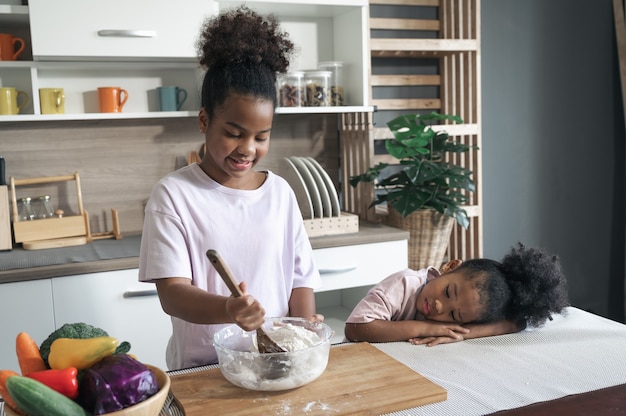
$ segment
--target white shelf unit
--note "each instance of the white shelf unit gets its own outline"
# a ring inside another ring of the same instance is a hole
[[[175,26],[164,1],[162,7],[152,1],[147,8],[154,11],[147,19],[136,6],[111,16],[111,12],[128,3],[118,0],[106,3],[102,13],[98,9],[80,16],[80,23],[68,18],[68,24],[49,28],[46,10],[53,6],[55,14],[70,16],[78,14],[87,5],[81,0],[60,0],[53,4],[43,0],[33,0],[29,6],[0,5],[0,21],[19,27],[21,33],[27,33],[27,51],[16,61],[0,63],[0,86],[12,86],[29,94],[29,102],[18,115],[0,116],[0,122],[59,120],[100,120],[105,119],[195,117],[199,108],[202,71],[189,47],[195,47],[201,20],[213,13],[244,4],[262,13],[275,15],[296,45],[298,51],[291,64],[291,69],[316,69],[318,62],[335,60],[344,62],[345,75],[346,107],[329,107],[277,108],[276,114],[303,114],[373,112],[373,107],[369,103],[369,35],[368,30],[369,8],[367,0],[242,1],[196,0],[184,10],[188,17],[185,21],[183,34],[176,34],[154,28]],[[104,114],[97,112],[97,90],[98,86],[119,86],[129,91],[129,99],[121,113]],[[187,89],[189,96],[181,112],[159,112],[155,88],[162,85],[176,85]],[[65,115],[40,115],[38,89],[44,87],[65,88]],[[152,39],[95,36],[96,32],[104,27],[113,30],[133,29],[152,30],[158,34]],[[149,42],[145,48],[137,47],[144,41]],[[155,47],[160,41],[163,47]]]

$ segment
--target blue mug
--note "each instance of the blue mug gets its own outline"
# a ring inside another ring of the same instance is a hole
[[[157,88],[158,92],[159,99],[160,105],[160,111],[179,111],[187,98],[187,92],[185,89],[174,86],[163,86]]]

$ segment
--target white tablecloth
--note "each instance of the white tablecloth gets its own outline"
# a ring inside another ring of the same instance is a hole
[[[392,413],[394,415],[461,416],[482,415],[603,388],[626,383],[626,325],[621,324],[575,308],[569,308],[566,317],[557,316],[543,327],[514,334],[484,338],[433,347],[415,346],[408,343],[382,343],[373,345],[447,390],[448,396],[446,401],[423,406],[405,411]]]

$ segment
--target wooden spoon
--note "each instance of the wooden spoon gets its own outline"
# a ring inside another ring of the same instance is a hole
[[[206,254],[209,259],[230,290],[234,297],[241,297],[243,295],[235,279],[217,251],[209,249]],[[272,340],[262,327],[256,329],[257,341],[257,345],[260,353],[267,353],[286,352],[287,350]]]

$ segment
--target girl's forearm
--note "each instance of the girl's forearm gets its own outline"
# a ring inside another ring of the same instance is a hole
[[[210,324],[229,323],[233,322],[226,312],[226,301],[229,297],[212,294],[184,282],[178,281],[176,279],[164,279],[170,282],[160,281],[157,282],[157,288],[161,304],[164,311],[168,314],[192,323],[203,324]]]
[[[316,313],[316,304],[313,289],[309,288],[296,288],[292,290],[291,297],[289,301],[289,316],[294,317],[300,317],[308,319],[313,318]]]
[[[491,336],[501,335],[518,332],[525,328],[510,321],[501,320],[497,322],[485,324],[471,324],[463,325],[471,331],[465,335],[465,339],[477,338]]]
[[[412,320],[400,321],[375,320],[368,323],[347,323],[345,326],[345,335],[348,340],[355,342],[384,342],[405,341],[414,337],[425,336],[428,326],[425,322]]]

